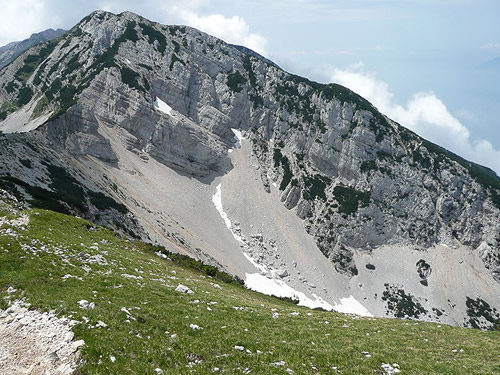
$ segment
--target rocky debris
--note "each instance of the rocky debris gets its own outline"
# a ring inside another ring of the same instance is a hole
[[[287,270],[283,268],[279,268],[281,269],[278,269],[277,274],[280,278],[284,278],[288,276],[289,276],[289,274]]]
[[[402,371],[399,369],[399,365],[396,363],[392,364],[392,365],[384,363],[383,362],[381,366],[384,371],[386,375],[392,375],[400,373]]]
[[[193,291],[185,285],[179,284],[175,289],[175,291],[182,293],[184,293],[192,295],[194,294],[194,291]]]
[[[432,269],[431,267],[425,260],[421,259],[416,263],[417,271],[417,272],[419,276],[422,280],[427,280],[427,278],[431,275],[432,271]]]
[[[125,313],[127,317],[128,320],[134,320],[135,322],[136,318],[132,316],[132,315],[128,309],[124,307],[123,307],[119,310]]]
[[[0,358],[0,374],[19,374],[23,373],[65,375],[72,374],[79,364],[79,349],[85,344],[83,340],[73,341],[74,335],[71,329],[73,325],[77,323],[66,318],[59,318],[53,313],[43,313],[36,310],[29,310],[27,305],[21,301],[15,301],[7,310],[0,310],[0,335],[1,339]]]
[[[98,328],[107,328],[108,326],[107,324],[100,320],[99,319],[95,327]]]
[[[205,358],[202,356],[196,353],[191,352],[186,355],[186,359],[188,362],[188,366],[191,367],[192,367],[199,364],[203,362]]]
[[[83,309],[88,309],[90,310],[95,308],[95,304],[94,302],[90,302],[86,300],[81,300],[77,302],[80,308]]]
[[[285,366],[286,364],[286,362],[284,361],[279,361],[271,363],[271,365],[278,367]]]
[[[365,351],[363,351],[360,353],[366,357],[364,358],[371,358],[372,356],[369,352]]]
[[[125,273],[120,275],[123,277],[137,280],[139,280],[143,279],[143,277],[139,275],[140,276],[128,274]]]

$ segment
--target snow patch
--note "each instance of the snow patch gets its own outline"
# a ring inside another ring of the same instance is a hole
[[[223,209],[222,203],[222,199],[221,184],[220,184],[216,187],[216,191],[212,198],[212,201],[223,220],[226,226],[231,232],[234,238],[239,242],[243,244],[244,243],[243,238],[234,231],[233,228],[232,224],[226,213]]]
[[[250,256],[247,253],[243,252],[243,254],[245,257],[251,264],[262,272],[265,273],[268,271],[266,267],[263,265],[259,264]]]
[[[161,98],[156,97],[154,103],[154,107],[158,110],[168,115],[172,116],[172,107],[171,107],[166,103],[160,99]]]
[[[231,129],[235,136],[234,137],[236,142],[234,146],[234,148],[241,148],[241,142],[246,138],[242,135],[241,131],[237,130],[238,129],[231,128]]]
[[[234,229],[231,221],[228,217],[227,213],[223,209],[222,202],[222,198],[221,183],[216,187],[216,191],[212,198],[212,201],[223,220],[227,228],[229,229],[235,240],[242,244],[246,244],[242,236],[237,233]],[[243,250],[243,254],[245,257],[251,264],[265,274],[267,272],[267,268],[264,266],[256,262],[247,254]]]
[[[340,298],[340,304],[336,304],[334,308],[336,312],[337,311],[343,313],[356,314],[358,315],[372,317],[373,315],[358,301],[357,301],[352,295],[346,298]]]
[[[333,306],[320,297],[313,293],[311,298],[291,287],[281,280],[275,279],[271,279],[263,275],[255,273],[253,274],[246,273],[245,282],[245,286],[250,289],[268,295],[274,295],[280,297],[288,297],[299,301],[298,305],[314,308],[320,307],[326,310],[360,315],[365,316],[373,316],[368,310],[355,299],[352,295],[347,298],[341,298],[340,303]]]
[[[280,297],[288,297],[294,299],[299,300],[299,305],[306,306],[312,308],[321,307],[327,310],[334,310],[334,307],[319,297],[313,294],[315,299],[309,298],[305,294],[294,289],[281,280],[275,279],[271,279],[263,275],[256,273],[252,274],[246,273],[245,282],[245,286],[250,289],[268,295],[274,295]]]

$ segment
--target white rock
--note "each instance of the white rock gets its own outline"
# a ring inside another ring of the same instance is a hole
[[[76,350],[83,346],[84,344],[85,346],[85,344],[84,340],[78,340],[72,343],[72,345],[74,350]]]
[[[195,293],[191,290],[191,289],[184,285],[180,284],[176,287],[175,291],[182,293],[190,294],[191,295]]]
[[[276,366],[285,366],[286,364],[286,362],[282,360],[282,361],[275,362],[271,363],[271,365]]]
[[[94,309],[95,307],[95,303],[93,302],[89,302],[86,300],[81,300],[77,302],[80,308],[83,309]]]
[[[101,328],[106,328],[108,325],[102,321],[100,320],[99,319],[96,325],[96,327]]]

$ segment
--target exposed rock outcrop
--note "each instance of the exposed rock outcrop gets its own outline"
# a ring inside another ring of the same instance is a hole
[[[159,25],[127,11],[119,15],[98,11],[85,18],[60,40],[35,47],[26,52],[0,73],[0,129],[7,131],[32,131],[25,139],[33,139],[33,149],[54,150],[73,168],[76,180],[85,187],[153,215],[157,207],[141,207],[141,197],[122,195],[112,179],[123,174],[123,158],[115,151],[122,146],[145,162],[152,159],[184,176],[208,183],[233,169],[228,152],[235,143],[233,129],[240,129],[251,143],[263,188],[270,193],[273,186],[280,190],[283,205],[304,220],[306,230],[337,271],[352,278],[365,266],[356,264],[357,253],[375,254],[380,246],[390,245],[424,251],[442,243],[450,248],[467,247],[478,256],[494,278],[500,283],[500,180],[493,171],[465,160],[427,141],[387,118],[362,97],[337,84],[324,85],[287,73],[268,60],[242,47],[233,46],[189,27]],[[167,216],[148,220],[134,212],[139,223],[131,231],[161,242],[167,237],[178,243],[187,242],[166,224]],[[54,180],[47,180],[48,174],[32,175],[16,161],[2,167],[2,173],[49,189]],[[98,205],[90,205],[101,222],[114,225],[117,215],[98,215]],[[417,276],[426,283],[432,268],[417,264]],[[127,173],[136,176],[142,184],[141,168],[131,166]],[[285,279],[289,272],[280,264],[278,275]],[[3,152],[8,153],[8,140],[16,138],[8,134]]]

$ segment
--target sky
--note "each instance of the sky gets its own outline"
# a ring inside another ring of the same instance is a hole
[[[70,28],[94,9],[102,9],[118,13],[127,9],[152,20],[166,24],[187,24],[219,37],[230,43],[242,44],[266,56],[288,71],[322,83],[335,82],[348,87],[371,101],[381,112],[424,137],[468,159],[493,168],[500,176],[500,58],[500,37],[500,0],[255,0],[143,0],[139,2],[130,0],[0,0],[0,46],[12,41],[25,39],[33,33],[49,28]]]

